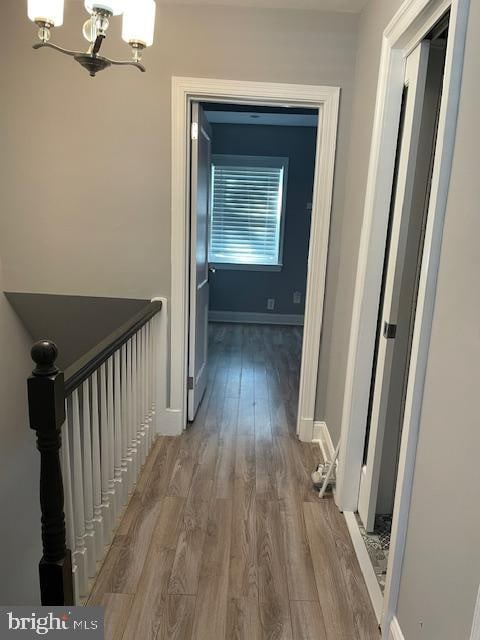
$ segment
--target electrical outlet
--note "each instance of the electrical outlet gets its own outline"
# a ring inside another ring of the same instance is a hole
[[[275,309],[275,299],[268,299],[267,302],[267,310],[272,311]]]
[[[296,304],[301,304],[302,295],[301,292],[297,291],[296,290],[293,294],[293,303]]]

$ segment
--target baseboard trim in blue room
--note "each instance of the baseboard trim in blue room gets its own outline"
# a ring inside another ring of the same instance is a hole
[[[288,314],[262,313],[248,312],[217,311],[209,311],[209,322],[216,322],[241,323],[257,324],[290,325],[303,326],[304,322],[304,315]]]

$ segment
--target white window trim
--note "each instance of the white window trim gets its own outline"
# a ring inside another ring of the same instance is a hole
[[[218,262],[212,259],[211,263],[216,269],[225,270],[260,271],[267,271],[278,272],[282,270],[283,266],[284,233],[285,227],[287,194],[287,190],[289,171],[289,158],[277,156],[260,156],[229,154],[212,154],[212,166],[216,161],[225,166],[237,166],[241,163],[250,166],[283,168],[284,172],[283,177],[281,210],[280,215],[278,258],[278,262],[273,264],[257,263],[246,263]],[[213,216],[213,203],[210,209]],[[212,184],[211,194],[213,199],[213,186]],[[210,250],[210,238],[209,240],[209,252]]]

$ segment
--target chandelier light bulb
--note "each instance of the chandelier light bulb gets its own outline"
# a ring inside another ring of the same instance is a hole
[[[136,45],[137,47],[148,47],[152,45],[154,40],[156,5],[154,0],[128,0],[126,4],[123,19],[122,37],[124,41],[131,45]]]
[[[64,13],[64,0],[28,0],[28,18],[33,22],[38,23],[42,23],[57,27],[62,26]]]
[[[88,12],[92,13],[97,10],[107,12],[113,15],[120,15],[124,12],[125,6],[125,0],[85,0],[85,7]]]

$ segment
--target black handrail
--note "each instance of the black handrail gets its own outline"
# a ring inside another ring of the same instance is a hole
[[[162,302],[159,300],[154,300],[127,322],[122,325],[103,340],[78,360],[65,371],[65,397],[67,397],[86,380],[136,333],[156,315],[162,310]]]

